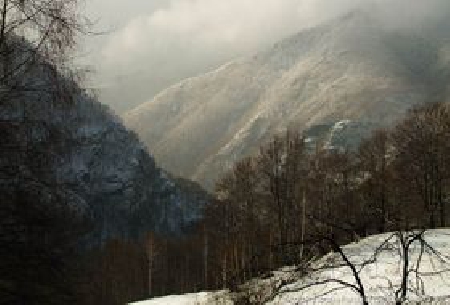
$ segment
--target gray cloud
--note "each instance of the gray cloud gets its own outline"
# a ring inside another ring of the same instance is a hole
[[[355,8],[363,6],[381,18],[385,24],[391,27],[404,28],[426,24],[430,19],[447,14],[450,10],[450,1],[446,0],[255,0],[184,0],[156,1],[145,10],[141,0],[136,0],[132,10],[127,7],[129,21],[119,20],[121,28],[106,38],[96,57],[98,72],[97,82],[106,87],[102,95],[103,102],[112,104],[120,111],[148,100],[160,90],[184,77],[191,76],[216,66],[229,59],[256,51],[284,37]],[[118,0],[107,0],[108,3],[123,2]]]

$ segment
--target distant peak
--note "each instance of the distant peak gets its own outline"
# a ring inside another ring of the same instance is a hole
[[[368,8],[363,7],[359,7],[357,8],[352,10],[340,16],[336,19],[334,23],[351,23],[364,24],[376,22],[373,16],[369,11]]]

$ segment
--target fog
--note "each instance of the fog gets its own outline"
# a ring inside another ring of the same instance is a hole
[[[87,62],[97,71],[92,78],[92,85],[99,90],[101,101],[112,106],[117,112],[122,113],[139,104],[151,100],[155,94],[181,79],[206,71],[234,58],[255,52],[268,46],[285,37],[354,9],[361,8],[371,12],[390,28],[404,30],[423,27],[434,20],[445,18],[450,15],[450,1],[446,0],[242,0],[129,0],[125,2],[118,0],[93,0],[87,7],[88,14],[99,20],[97,27],[100,31],[105,30],[110,34],[90,38],[86,44]]]

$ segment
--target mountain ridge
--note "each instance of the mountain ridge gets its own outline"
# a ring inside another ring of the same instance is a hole
[[[413,106],[435,98],[437,90],[430,80],[438,75],[437,55],[442,47],[440,41],[428,42],[427,37],[410,34],[400,34],[386,30],[377,20],[358,10],[330,22],[308,29],[285,39],[266,50],[247,58],[242,58],[228,63],[211,72],[181,82],[163,91],[152,100],[127,113],[124,118],[126,125],[137,132],[152,151],[158,161],[170,171],[178,175],[191,178],[211,189],[215,179],[237,160],[256,151],[258,146],[272,135],[290,127],[305,129],[321,123],[331,123],[341,120],[353,120],[381,127],[391,124]],[[444,84],[448,78],[447,71],[438,77],[439,82]],[[411,55],[412,44],[415,52]],[[446,65],[442,70],[449,71]]]

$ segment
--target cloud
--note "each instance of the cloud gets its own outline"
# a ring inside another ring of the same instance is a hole
[[[316,24],[362,5],[372,5],[372,10],[384,18],[384,23],[398,27],[408,27],[412,22],[419,23],[445,11],[449,11],[450,1],[445,0],[272,0],[172,0],[165,6],[135,17],[116,33],[112,34],[100,52],[100,73],[111,77],[119,75],[134,82],[145,80],[146,86],[134,89],[143,91],[139,98],[146,96],[148,100],[157,91],[183,77],[193,75],[232,58],[256,51],[304,28]]]
[[[292,23],[298,22],[298,7],[293,0],[244,0],[177,0],[170,2],[169,7],[157,10],[148,15],[140,16],[132,20],[119,32],[112,36],[102,52],[107,65],[113,64],[126,65],[135,64],[144,58],[151,65],[161,61],[169,65],[173,62],[179,62],[179,58],[196,61],[197,56],[206,60],[212,57],[223,56],[227,54],[241,54],[247,51],[254,49],[264,42],[269,41],[282,33],[288,31],[294,27]]]
[[[170,59],[180,57],[180,51],[184,56],[207,57],[228,54],[240,54],[258,49],[262,46],[298,31],[302,28],[314,24],[323,19],[348,9],[349,6],[354,6],[363,0],[220,0],[172,0],[168,7],[159,9],[148,15],[142,15],[132,20],[120,31],[111,37],[109,42],[103,50],[105,60],[115,64],[129,64],[143,57],[151,61],[170,61]]]

